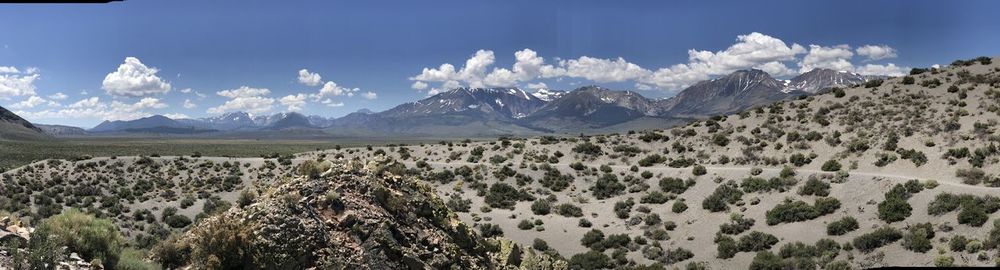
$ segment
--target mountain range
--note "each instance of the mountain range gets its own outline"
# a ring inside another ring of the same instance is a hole
[[[349,136],[399,135],[460,136],[590,132],[635,129],[662,128],[683,123],[690,119],[731,113],[781,100],[813,94],[832,87],[845,87],[876,78],[853,73],[824,69],[816,69],[787,80],[778,80],[760,69],[737,70],[726,76],[697,83],[666,99],[651,99],[633,91],[617,91],[595,86],[584,86],[571,91],[541,90],[532,93],[516,88],[458,88],[431,96],[421,100],[402,104],[382,112],[363,110],[338,118],[330,118],[293,112],[270,115],[254,115],[244,112],[232,112],[213,117],[194,119],[173,119],[159,115],[125,121],[105,121],[85,133],[127,133],[194,134],[221,132],[253,132],[296,129],[301,130],[321,130],[328,133]],[[82,135],[83,131],[57,126],[46,126],[45,130],[54,135]],[[36,133],[43,130],[18,117],[11,122]],[[5,109],[5,114],[14,115]]]

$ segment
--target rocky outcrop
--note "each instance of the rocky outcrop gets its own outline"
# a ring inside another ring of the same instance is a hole
[[[528,251],[508,240],[481,238],[457,218],[426,184],[400,176],[405,169],[403,165],[390,160],[378,160],[367,163],[357,160],[342,162],[307,163],[301,171],[314,176],[289,179],[262,190],[258,201],[240,208],[235,208],[206,220],[187,232],[180,242],[190,250],[189,263],[196,268],[236,267],[240,268],[297,269],[312,267],[342,269],[513,269],[528,267],[535,269],[567,269],[566,261]]]

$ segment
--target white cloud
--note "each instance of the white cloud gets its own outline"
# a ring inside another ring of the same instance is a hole
[[[25,75],[11,74],[0,74],[0,98],[8,98],[13,96],[34,95],[36,88],[34,84],[40,75],[38,74]]]
[[[187,94],[188,93],[192,92],[192,89],[190,88],[186,88],[179,90],[179,92]]]
[[[462,81],[468,83],[470,87],[477,88],[485,87],[484,80],[487,70],[495,61],[494,52],[489,50],[478,50],[473,56],[468,59],[462,69],[456,71],[455,67],[448,63],[442,64],[438,69],[424,68],[421,74],[410,78],[411,80],[440,82],[449,81]]]
[[[68,96],[61,92],[59,92],[46,96],[50,99],[55,100],[64,100],[69,97]]]
[[[527,88],[532,89],[548,89],[548,86],[543,82],[540,82],[536,83],[531,83],[527,85]]]
[[[170,114],[166,114],[162,115],[164,116],[171,119],[190,119],[190,117],[182,113],[168,113]]]
[[[320,84],[322,80],[320,75],[318,73],[314,73],[310,72],[306,69],[302,69],[298,71],[298,82],[305,85],[310,86],[316,86]]]
[[[701,81],[729,74],[738,70],[754,68],[763,70],[776,77],[792,76],[817,68],[890,74],[895,74],[896,67],[892,64],[855,67],[851,60],[855,53],[849,45],[824,46],[811,44],[808,48],[796,43],[787,43],[781,39],[757,32],[737,36],[736,41],[724,50],[714,51],[689,49],[687,62],[656,69],[651,69],[632,63],[621,57],[613,58],[600,58],[584,56],[573,59],[554,58],[555,64],[546,64],[545,59],[529,48],[515,52],[515,62],[511,68],[494,68],[486,74],[496,60],[493,51],[480,49],[469,58],[461,68],[446,62],[435,68],[423,68],[420,74],[408,78],[413,82],[411,88],[419,90],[430,89],[427,94],[432,95],[465,85],[472,87],[495,86],[515,86],[523,83],[538,86],[541,79],[552,79],[558,82],[565,78],[578,78],[600,83],[632,81],[640,89],[658,89],[675,91]],[[873,60],[897,57],[895,49],[884,45],[868,45],[857,48],[857,54]],[[441,83],[431,87],[430,82]],[[568,84],[575,85],[580,82],[576,81]],[[793,64],[798,67],[789,67]]]
[[[242,111],[257,114],[270,112],[273,106],[274,100],[273,98],[259,97],[237,97],[226,102],[222,105],[208,109],[206,113],[215,114],[220,114],[231,111]]]
[[[25,74],[36,74],[40,72],[40,69],[36,67],[29,67],[25,69]]]
[[[186,99],[183,104],[183,107],[187,109],[192,109],[197,107],[198,106],[189,99]]]
[[[897,53],[895,49],[890,47],[886,45],[865,45],[855,49],[858,55],[867,57],[869,61],[870,60],[877,60],[884,59],[893,58],[897,57]]]
[[[283,105],[287,106],[287,111],[298,111],[302,110],[302,108],[306,103],[306,95],[301,93],[294,95],[288,95],[280,99],[279,102]]]
[[[21,72],[15,67],[9,66],[0,66],[0,73],[17,73]]]
[[[217,95],[230,98],[247,97],[253,97],[262,96],[270,94],[270,90],[265,88],[253,88],[246,86],[241,86],[240,88],[227,90],[218,91]]]
[[[436,88],[432,88],[432,89],[428,91],[426,96],[433,96],[439,94],[442,90],[443,89]]]
[[[361,95],[366,99],[371,100],[373,100],[377,98],[377,94],[373,92],[369,91],[366,92]]]
[[[124,62],[118,67],[117,71],[108,74],[102,83],[102,87],[108,95],[117,96],[129,96],[134,97],[166,93],[170,91],[171,85],[156,75],[159,70],[155,68],[146,66],[138,59],[134,57],[127,57]]]
[[[840,45],[829,47],[814,45],[810,45],[809,53],[797,64],[800,66],[799,72],[804,73],[817,68],[822,68],[843,71],[853,71],[853,65],[849,60],[854,56],[849,45]]]
[[[97,107],[101,104],[99,98],[100,97],[92,97],[84,99],[83,99],[72,104],[67,107],[69,108],[93,108]]]
[[[345,105],[343,102],[335,102],[329,98],[324,100],[321,103],[325,104],[326,106],[333,107],[341,107]]]
[[[637,79],[650,75],[651,72],[635,64],[626,61],[620,57],[614,60],[596,58],[583,56],[578,59],[565,60],[560,62],[560,65],[565,67],[567,76],[572,77],[584,78],[596,82],[618,82]]]
[[[420,81],[415,81],[411,86],[412,89],[421,90],[426,89],[428,86],[428,84],[424,82]]]
[[[856,69],[855,72],[862,75],[874,75],[897,76],[902,76],[906,75],[910,68],[906,67],[899,67],[893,64],[894,63],[890,63],[885,65],[867,64]]]
[[[354,92],[360,91],[360,88],[348,88],[342,87],[338,85],[332,81],[327,81],[317,94],[310,95],[316,100],[319,100],[323,98],[331,97],[340,96],[344,95],[353,96]]]
[[[36,96],[30,96],[29,98],[20,102],[10,105],[11,108],[17,109],[21,109],[32,108],[38,105],[42,104],[46,102],[46,100],[40,97]]]
[[[527,48],[514,53],[516,61],[512,68],[513,69],[499,68],[494,69],[484,80],[485,84],[491,86],[498,86],[509,87],[521,82],[542,78],[550,78],[564,75],[567,71],[563,68],[545,64],[544,58],[539,56],[535,51]]]
[[[271,111],[275,100],[264,96],[270,94],[270,90],[265,88],[254,88],[246,86],[241,86],[240,88],[220,91],[216,93],[217,95],[230,98],[230,99],[220,106],[209,108],[206,113],[215,114],[219,114],[231,111],[242,111],[250,113],[265,113]]]
[[[754,67],[755,68],[762,70],[773,76],[779,77],[784,76],[793,76],[798,74],[794,69],[789,68],[783,63],[776,61],[770,62]]]
[[[639,80],[641,83],[654,85],[667,90],[677,90],[703,80],[709,79],[713,76],[724,75],[740,69],[754,68],[783,70],[772,62],[779,62],[795,60],[796,56],[805,52],[805,48],[798,44],[789,45],[780,39],[760,33],[754,32],[747,35],[741,35],[737,37],[737,42],[725,50],[716,52],[706,51],[700,51],[692,49],[688,51],[688,63],[675,65],[657,70],[649,77]]]
[[[18,114],[31,118],[55,119],[58,118],[98,118],[111,121],[118,120],[130,120],[153,115],[146,110],[151,109],[160,109],[169,107],[156,98],[144,98],[135,103],[125,103],[113,100],[110,104],[100,101],[99,97],[91,97],[80,100],[69,105],[62,109],[56,110],[45,110],[34,112],[30,112],[18,111]]]

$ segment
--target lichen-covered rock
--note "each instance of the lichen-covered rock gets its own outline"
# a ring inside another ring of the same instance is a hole
[[[398,175],[406,167],[390,160],[376,159],[366,162],[357,160],[333,162],[325,172],[281,181],[263,191],[257,201],[242,208],[235,208],[205,220],[187,232],[181,242],[192,251],[187,263],[195,268],[294,269],[314,267],[329,269],[566,269],[565,262],[532,251],[524,252],[523,248],[508,240],[487,240],[477,235],[451,212],[426,184]]]

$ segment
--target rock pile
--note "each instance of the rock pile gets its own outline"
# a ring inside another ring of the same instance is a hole
[[[474,233],[470,227],[460,221],[433,192],[431,187],[414,180],[402,177],[403,165],[383,157],[366,163],[359,160],[315,163],[309,162],[304,165],[322,168],[323,172],[281,181],[262,191],[254,203],[219,214],[200,223],[185,234],[179,242],[190,251],[189,264],[196,268],[236,267],[242,268],[289,269],[316,268],[354,269],[567,269],[567,262],[521,247],[506,239],[485,239]],[[307,172],[316,168],[300,168],[300,172]]]

